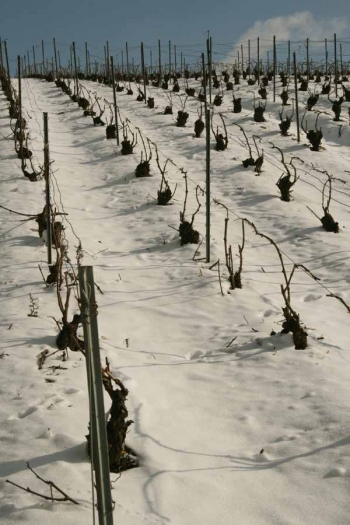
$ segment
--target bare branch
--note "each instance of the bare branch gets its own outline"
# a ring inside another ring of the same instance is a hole
[[[6,482],[18,488],[31,494],[36,495],[46,500],[53,501],[69,501],[79,506],[79,503],[68,495],[53,482],[44,479],[37,474],[30,466],[27,461],[27,468],[41,481],[50,487],[51,495],[49,496],[44,495],[32,490],[28,487],[26,488],[19,485],[7,479],[6,478]],[[52,488],[54,488],[64,497],[52,497]]]

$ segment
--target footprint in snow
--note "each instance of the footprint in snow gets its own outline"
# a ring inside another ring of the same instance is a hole
[[[71,388],[67,388],[63,391],[65,395],[66,394],[69,395],[77,393],[80,391],[78,388],[70,387]]]
[[[303,399],[312,398],[316,396],[316,392],[312,391],[308,392],[300,399]]]
[[[326,478],[345,477],[347,474],[347,469],[343,467],[338,467],[329,471],[324,477],[325,478]]]
[[[322,298],[323,297],[322,295],[314,294],[310,294],[301,299],[301,300],[305,302],[310,302],[318,300]]]
[[[23,419],[27,417],[38,410],[38,407],[35,406],[31,406],[26,409],[20,412],[9,417],[10,420],[17,419]]]
[[[285,435],[281,436],[274,441],[275,443],[291,441],[298,439],[299,436],[290,434],[292,435]]]
[[[191,353],[189,358],[190,360],[194,360],[204,356],[205,355],[201,350],[197,350]]]
[[[268,317],[277,313],[274,311],[275,310],[269,309],[265,311],[263,315],[264,317]]]
[[[51,439],[54,435],[50,429],[49,427],[46,431],[38,436],[37,437],[36,439],[40,439],[44,440],[47,439]]]

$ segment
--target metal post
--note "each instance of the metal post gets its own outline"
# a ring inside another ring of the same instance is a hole
[[[0,71],[2,75],[4,72],[3,62],[2,45],[2,41],[0,36]]]
[[[343,48],[341,43],[340,46],[340,72],[342,77],[344,73],[343,68]]]
[[[93,447],[94,457],[94,467],[96,475],[96,486],[98,507],[99,525],[113,525],[113,505],[111,493],[111,484],[110,480],[108,446],[103,393],[103,389],[101,368],[97,316],[97,308],[95,296],[93,270],[92,266],[79,266],[79,277],[80,293],[85,345],[87,362],[88,380],[91,406],[93,410],[91,412],[95,415],[90,422],[91,434],[95,442]]]
[[[205,114],[206,116],[207,106],[207,87],[206,89],[207,83],[207,74],[205,64],[205,56],[203,52],[202,54],[202,63],[203,81],[203,85],[204,95],[205,103],[204,101],[205,107]]]
[[[261,38],[257,37],[257,66],[258,72],[257,76],[258,80],[258,86],[260,83],[260,39]]]
[[[242,76],[244,72],[244,57],[243,48],[243,44],[241,44],[241,53],[242,69]]]
[[[251,53],[250,42],[250,38],[248,41],[248,73],[250,76],[251,72]]]
[[[73,78],[73,56],[72,51],[73,47],[71,44],[70,49],[70,64],[69,62],[70,70],[70,77]]]
[[[210,105],[212,102],[212,91],[211,87],[212,79],[211,60],[210,55],[210,40],[208,37],[207,42],[207,53],[208,73],[208,77],[209,99]]]
[[[144,45],[142,41],[141,44],[141,64],[142,72],[144,87],[144,94],[145,104],[147,104],[146,84],[146,74],[145,70],[144,53]]]
[[[212,102],[211,94],[211,90],[212,72],[212,37],[210,36],[209,40],[210,58],[209,66],[210,84],[209,82],[210,88],[210,105]]]
[[[126,41],[126,54],[127,70],[127,80],[129,83],[129,89],[131,89],[130,81],[129,70],[129,59],[128,48],[128,44]]]
[[[60,56],[60,52],[58,49],[57,53],[58,57],[58,62],[59,76],[61,73],[61,63]]]
[[[168,67],[169,76],[171,76],[171,42],[169,39],[169,69]]]
[[[42,74],[45,75],[45,55],[44,42],[43,39],[41,43],[42,45]]]
[[[33,56],[34,68],[34,72],[36,76],[37,73],[36,60],[35,49],[33,44],[32,49]]]
[[[300,133],[299,116],[298,95],[297,77],[296,58],[296,54],[294,51],[293,56],[293,61],[294,75],[295,95],[295,107],[296,111],[297,129],[297,138],[298,144],[300,141]]]
[[[205,100],[204,104],[205,110],[206,141],[206,262],[210,262],[210,110],[207,106],[207,91],[206,87],[207,83],[207,73],[205,65],[205,56],[202,52],[202,60],[203,82],[204,96]]]
[[[275,102],[276,94],[276,37],[274,34],[273,39],[273,102]]]
[[[174,45],[174,72],[176,76],[177,73],[177,47],[178,46]]]
[[[0,73],[3,74],[3,63],[2,46],[2,40],[0,36]]]
[[[8,80],[10,83],[10,73],[9,62],[8,55],[7,42],[5,39],[4,43],[5,49],[5,53],[7,69],[7,74]]]
[[[289,39],[288,44],[288,53],[287,70],[287,74],[288,78],[290,76],[290,72],[291,68],[290,69],[291,61],[291,43]]]
[[[334,53],[335,71],[334,81],[335,83],[335,95],[337,98],[338,94],[338,73],[337,54],[337,37],[335,33],[334,35]]]
[[[47,254],[48,264],[52,264],[52,241],[51,218],[50,189],[50,179],[49,168],[50,164],[49,151],[48,124],[48,114],[44,112],[43,114],[44,126],[44,174],[45,182],[46,204],[46,217],[47,229],[46,227],[47,235]]]
[[[107,76],[109,84],[110,84],[110,58],[109,45],[109,41],[107,41],[106,44],[106,55],[107,63],[106,61],[107,67]]]
[[[54,53],[55,63],[55,74],[57,79],[59,78],[58,71],[57,54],[56,45],[56,41],[54,37],[53,40]]]
[[[113,94],[114,104],[115,122],[116,130],[117,144],[119,147],[119,133],[118,120],[117,105],[116,90],[115,81],[114,66],[113,57],[112,55],[110,59],[111,65],[112,80],[113,86]]]
[[[79,86],[77,69],[76,52],[75,46],[75,42],[72,43],[73,49],[74,66],[75,72],[75,76],[76,90],[76,94],[79,98]]]
[[[88,46],[86,41],[85,43],[85,59],[86,63],[85,70],[86,79],[89,75],[89,71],[88,54]]]
[[[310,72],[309,54],[309,38],[307,38],[306,41],[306,48],[307,70],[307,83],[309,82]]]
[[[325,69],[326,67],[325,72],[326,77],[328,74],[328,45],[327,38],[325,38],[325,63],[326,61]]]
[[[19,141],[20,145],[21,167],[23,171],[25,166],[24,160],[23,153],[23,134],[22,111],[22,101],[21,78],[21,58],[18,54],[17,60],[18,80],[18,95],[19,117]],[[18,128],[18,126],[16,126],[15,131],[16,132]]]
[[[161,69],[161,42],[162,41],[158,40],[158,53],[159,69],[158,74],[159,72],[159,83],[161,83],[162,72]]]
[[[32,74],[30,62],[30,57],[28,49],[27,52],[27,54],[28,66],[30,76]]]
[[[210,261],[210,109],[206,109],[206,117],[205,121],[206,125],[206,262],[209,263]]]

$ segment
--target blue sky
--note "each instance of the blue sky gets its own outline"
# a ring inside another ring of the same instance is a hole
[[[135,61],[139,62],[139,45],[142,40],[149,46],[153,46],[153,56],[155,61],[157,54],[157,40],[161,39],[165,55],[169,39],[178,46],[178,52],[183,51],[189,58],[198,53],[199,47],[193,46],[205,41],[206,32],[209,28],[215,44],[227,44],[227,46],[217,47],[215,51],[224,53],[230,51],[230,45],[247,35],[254,39],[254,32],[250,31],[257,21],[263,21],[275,17],[287,17],[297,12],[308,10],[315,18],[324,20],[316,34],[321,34],[327,25],[325,19],[332,18],[334,23],[329,29],[337,28],[338,20],[349,20],[349,0],[307,0],[296,0],[292,2],[249,0],[240,3],[231,1],[218,0],[210,2],[206,0],[148,0],[147,2],[138,0],[119,2],[115,0],[69,0],[18,0],[14,3],[7,0],[1,3],[0,37],[8,39],[10,58],[14,61],[17,54],[23,54],[35,44],[39,57],[41,38],[47,43],[47,55],[52,55],[50,44],[55,36],[63,60],[67,55],[70,43],[75,40],[78,47],[83,51],[85,40],[89,43],[90,54],[102,57],[104,42],[109,39],[111,52],[116,56],[128,40],[131,49],[130,55],[135,57]],[[290,35],[303,36],[293,24]],[[284,18],[282,18],[278,27],[283,35]],[[269,34],[270,26],[261,26]],[[146,57],[149,61],[149,47],[147,47]],[[350,37],[350,25],[346,35]]]

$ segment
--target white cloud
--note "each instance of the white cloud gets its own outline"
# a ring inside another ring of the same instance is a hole
[[[240,37],[235,45],[228,54],[236,54],[241,43],[245,44],[250,38],[252,46],[256,46],[255,42],[258,36],[261,40],[261,46],[265,51],[267,47],[270,47],[269,40],[272,44],[273,35],[275,35],[277,41],[302,41],[308,39],[315,41],[322,41],[326,38],[332,40],[335,32],[338,38],[349,36],[350,30],[350,17],[346,18],[316,18],[310,11],[303,11],[287,16],[274,17],[266,20],[256,21],[253,26]]]

